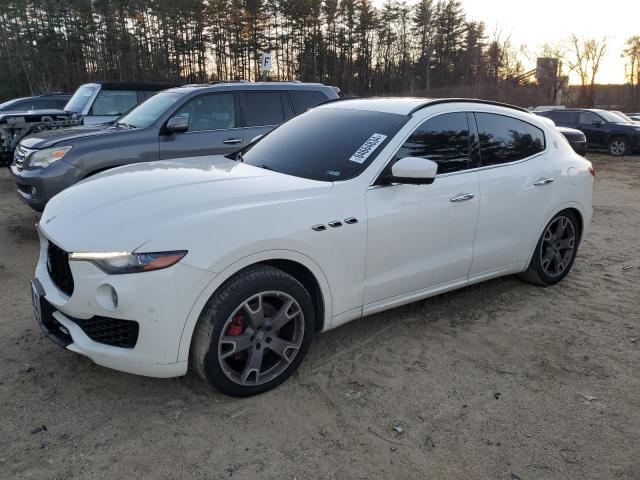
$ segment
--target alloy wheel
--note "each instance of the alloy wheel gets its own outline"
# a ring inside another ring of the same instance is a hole
[[[261,385],[278,377],[292,362],[300,349],[304,335],[304,314],[299,304],[292,296],[280,291],[264,291],[252,296],[238,306],[225,322],[218,344],[218,361],[225,375],[232,381],[241,385],[250,386]]]
[[[576,234],[573,224],[570,219],[564,216],[559,216],[550,223],[545,231],[543,236],[542,247],[540,250],[540,263],[545,274],[551,277],[559,277],[569,266],[573,256],[576,245]]]
[[[610,143],[609,149],[611,154],[618,156],[623,155],[626,153],[626,145],[624,141],[622,140],[615,140]]]

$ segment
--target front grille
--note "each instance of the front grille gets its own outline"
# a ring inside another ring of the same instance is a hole
[[[585,135],[581,132],[575,132],[577,133],[569,132],[563,132],[563,134],[568,140],[573,142],[576,141],[580,142],[581,141],[586,141],[586,139]]]
[[[14,162],[18,171],[22,171],[24,167],[24,162],[26,158],[32,151],[32,150],[26,148],[19,144],[14,153]]]
[[[139,324],[134,321],[117,319],[99,316],[95,316],[88,319],[81,319],[71,318],[84,332],[91,339],[96,342],[112,346],[124,348],[132,348],[136,346],[139,330]]]
[[[63,292],[69,296],[72,295],[74,288],[74,283],[68,259],[69,254],[68,253],[51,242],[48,242],[48,247],[47,270],[54,284]]]

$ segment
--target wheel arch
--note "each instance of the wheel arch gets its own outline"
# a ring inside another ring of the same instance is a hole
[[[207,302],[211,297],[229,278],[250,267],[257,265],[268,265],[282,270],[296,278],[310,292],[316,313],[316,331],[322,331],[330,328],[332,315],[332,299],[328,282],[322,270],[312,259],[301,253],[289,250],[270,250],[247,256],[237,261],[217,274],[203,290],[191,309],[182,330],[178,352],[177,361],[184,361],[188,359],[193,335],[199,317]]]
[[[526,266],[528,267],[534,254],[540,238],[549,222],[558,214],[566,211],[574,213],[578,219],[580,234],[580,242],[584,236],[585,228],[585,215],[583,211],[583,207],[577,202],[570,202],[561,205],[552,210],[550,214],[547,217],[545,222],[540,228],[531,248],[529,256],[526,262]]]
[[[632,139],[631,134],[630,134],[626,132],[615,131],[610,133],[609,133],[605,139],[605,143],[607,147],[609,143],[609,142],[615,138],[621,137],[622,138],[626,139],[629,143],[631,146]]]

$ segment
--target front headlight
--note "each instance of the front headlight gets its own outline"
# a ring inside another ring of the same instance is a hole
[[[184,250],[179,251],[170,251],[164,252],[142,253],[113,252],[95,253],[69,253],[69,259],[79,261],[88,261],[94,264],[106,273],[111,274],[122,274],[135,273],[162,269],[172,266],[184,257],[188,252]]]
[[[31,167],[46,167],[61,159],[71,150],[72,146],[64,146],[60,147],[56,147],[39,150],[29,156],[28,162]]]

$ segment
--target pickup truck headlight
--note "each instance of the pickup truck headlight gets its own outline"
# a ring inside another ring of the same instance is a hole
[[[39,150],[29,156],[28,162],[30,167],[46,167],[54,163],[62,158],[71,150],[72,146],[63,146],[61,147],[56,147]]]
[[[183,258],[188,252],[184,250],[179,251],[170,251],[164,252],[142,253],[113,252],[91,253],[69,253],[69,259],[79,261],[89,261],[108,274],[126,274],[157,270],[169,267],[173,265]]]

